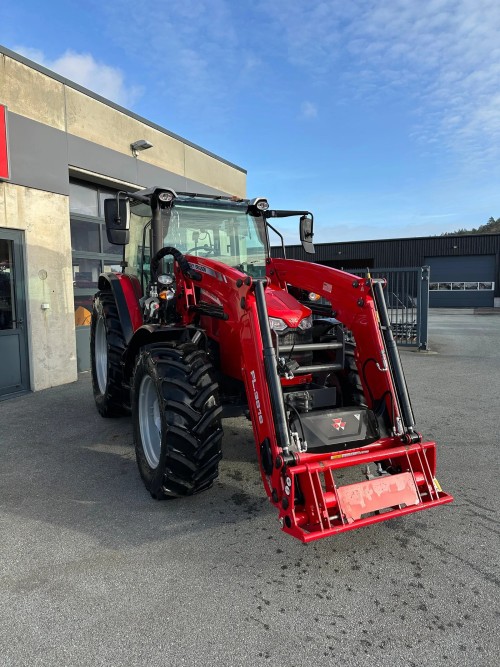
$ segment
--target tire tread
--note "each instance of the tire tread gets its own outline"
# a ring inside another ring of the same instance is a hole
[[[134,436],[138,466],[145,485],[154,497],[158,499],[192,495],[209,488],[218,476],[218,463],[222,457],[221,444],[223,432],[220,418],[222,410],[212,365],[205,352],[191,343],[172,344],[154,343],[142,349],[136,364],[132,386],[134,395],[137,391],[142,375],[147,371],[155,383],[161,404],[160,410],[166,423],[163,428],[162,453],[158,467],[154,471],[149,467],[142,448],[138,423],[137,396],[133,396]],[[175,400],[169,399],[170,392],[175,390]]]

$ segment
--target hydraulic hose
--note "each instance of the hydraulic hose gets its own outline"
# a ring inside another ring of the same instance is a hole
[[[178,262],[180,268],[184,275],[194,280],[198,281],[202,279],[202,274],[199,272],[191,269],[189,263],[185,257],[180,251],[173,247],[164,247],[155,254],[151,261],[151,281],[152,283],[156,282],[161,260],[167,255],[172,255],[174,259]]]

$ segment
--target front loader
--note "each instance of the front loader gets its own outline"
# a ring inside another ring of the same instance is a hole
[[[138,468],[147,489],[155,499],[178,498],[208,489],[217,477],[221,453],[222,417],[245,414],[251,419],[263,486],[278,512],[281,529],[306,542],[452,501],[436,481],[436,445],[417,432],[405,379],[387,313],[382,282],[311,263],[270,257],[269,231],[276,217],[299,216],[301,240],[306,251],[313,252],[313,215],[307,211],[271,210],[265,198],[251,200],[185,193],[157,187],[132,193],[119,193],[104,203],[108,241],[124,246],[122,273],[101,275],[94,301],[91,329],[92,382],[97,408],[104,418],[131,412]]]

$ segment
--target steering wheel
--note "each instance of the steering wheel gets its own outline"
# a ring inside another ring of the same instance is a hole
[[[207,257],[214,254],[214,248],[207,245],[203,246],[200,246],[194,247],[186,251],[185,254],[188,254],[202,252],[206,253],[202,257]]]

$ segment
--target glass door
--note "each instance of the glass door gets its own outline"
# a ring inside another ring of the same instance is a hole
[[[9,395],[29,390],[26,328],[26,317],[22,244],[23,240],[22,232],[0,229],[0,399]]]

